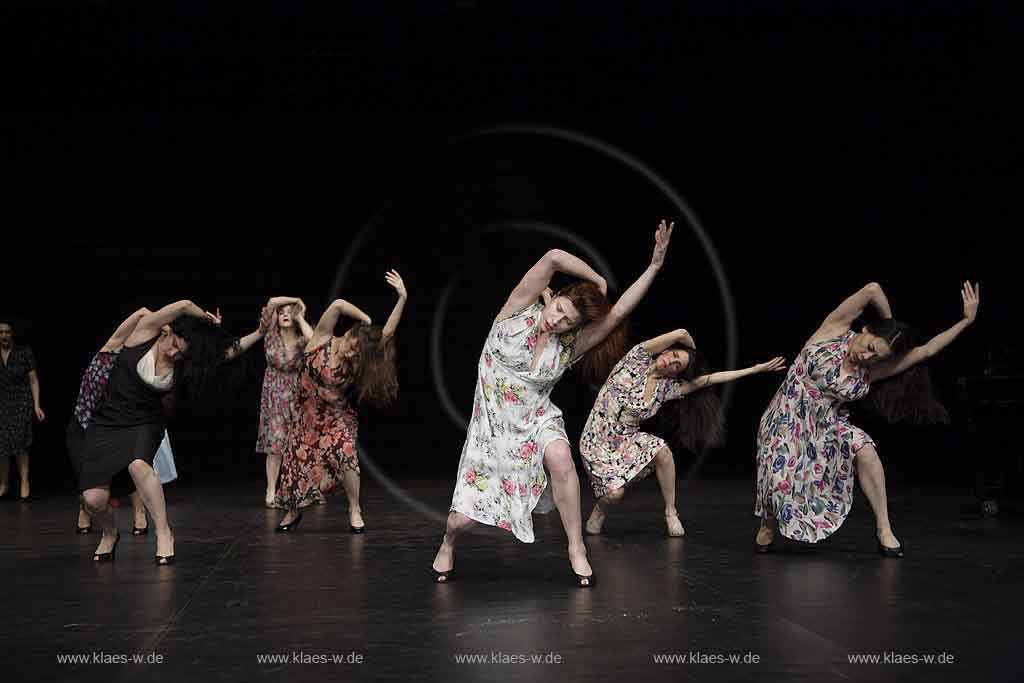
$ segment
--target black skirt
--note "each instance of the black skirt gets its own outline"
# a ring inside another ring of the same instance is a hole
[[[116,475],[124,470],[136,459],[142,460],[151,466],[163,436],[163,426],[158,424],[146,424],[128,427],[111,427],[93,424],[86,430],[81,448],[71,452],[79,484],[79,491],[99,487],[109,487]]]

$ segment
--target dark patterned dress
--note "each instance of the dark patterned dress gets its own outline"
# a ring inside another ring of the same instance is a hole
[[[659,378],[651,399],[645,399],[647,379],[655,358],[640,344],[632,348],[614,368],[599,392],[581,438],[580,449],[582,460],[595,496],[599,498],[634,481],[642,479],[653,471],[652,460],[667,443],[659,437],[640,431],[640,424],[654,416],[665,402],[681,398],[685,389],[685,383],[671,378]]]
[[[29,382],[29,373],[36,369],[36,360],[30,348],[24,346],[12,345],[7,361],[0,364],[0,459],[28,454],[33,441],[32,424],[34,402]]]
[[[77,399],[66,432],[66,441],[69,457],[76,469],[76,477],[81,476],[77,469],[81,462],[78,453],[84,443],[85,431],[88,427],[95,411],[105,395],[108,381],[117,358],[118,352],[99,351],[92,359],[83,374]]]
[[[859,367],[856,374],[843,376],[841,366],[855,332],[851,331],[840,337],[809,344],[803,349],[761,419],[757,439],[757,491],[754,514],[761,518],[774,516],[783,535],[794,540],[814,543],[826,538],[836,531],[848,515],[852,502],[854,483],[853,458],[862,447],[875,444],[864,431],[850,423],[844,403],[863,398],[869,391],[869,377],[865,369]]]
[[[331,341],[303,354],[303,363],[299,376],[297,398],[298,402],[297,415],[289,430],[275,503],[286,508],[301,508],[319,502],[341,484],[345,470],[360,471],[356,446],[358,427],[358,417],[346,395],[352,380],[350,364],[344,362],[336,368],[329,367]]]
[[[302,347],[307,343],[300,335],[294,347],[289,349],[276,324],[270,327],[264,341],[266,367],[262,388],[260,417],[257,441],[255,449],[256,453],[283,455],[286,449],[289,428],[296,418],[297,410],[296,397],[300,370],[303,364]]]

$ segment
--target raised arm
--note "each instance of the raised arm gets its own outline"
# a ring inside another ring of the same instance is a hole
[[[167,305],[156,311],[142,316],[134,330],[125,341],[125,345],[134,346],[149,340],[159,332],[163,325],[171,323],[181,315],[190,315],[206,318],[216,322],[216,317],[200,308],[189,300],[182,300]]]
[[[401,277],[396,271],[392,270],[385,275],[387,283],[394,288],[398,294],[398,299],[382,331],[383,340],[389,339],[394,336],[401,318],[407,299],[407,290]]]
[[[655,234],[656,242],[650,264],[637,280],[628,288],[614,305],[609,313],[604,319],[588,323],[581,332],[576,344],[576,355],[581,355],[600,343],[618,325],[632,312],[645,295],[664,262],[665,256],[675,222],[667,224],[662,219]]]
[[[642,343],[644,350],[651,355],[659,354],[677,343],[682,343],[696,349],[696,344],[687,330],[683,329],[679,329],[674,331],[666,333]]]
[[[148,309],[144,307],[134,312],[120,324],[113,334],[107,341],[100,350],[107,352],[114,351],[123,347],[126,341],[135,329],[140,321],[144,316],[153,313]]]
[[[883,319],[892,318],[892,312],[887,298],[879,283],[871,282],[846,299],[828,315],[816,332],[812,335],[811,340],[828,339],[846,333],[855,319],[860,316],[868,305],[872,305]]]
[[[301,334],[303,339],[307,342],[313,337],[313,329],[305,318],[306,311],[306,307],[303,301],[300,298],[297,304],[297,311],[295,316],[293,316],[293,321],[298,324]]]
[[[962,287],[961,292],[963,304],[963,318],[951,327],[932,338],[925,344],[915,347],[898,359],[879,363],[870,369],[870,377],[873,382],[898,374],[935,355],[947,346],[975,321],[980,301],[980,284],[973,285],[969,282],[965,282]]]
[[[777,357],[767,362],[755,365],[744,369],[716,372],[700,376],[689,382],[684,382],[679,395],[685,395],[713,385],[727,383],[755,374],[782,371],[785,367],[785,358]]]
[[[535,265],[530,268],[514,289],[498,315],[500,320],[533,303],[542,295],[556,271],[595,283],[604,294],[608,291],[606,281],[588,265],[578,258],[560,249],[554,249],[547,252]]]
[[[364,312],[354,305],[342,299],[336,299],[323,313],[306,347],[306,352],[311,351],[324,343],[331,336],[340,316],[344,316],[360,320],[369,325],[372,320]]]

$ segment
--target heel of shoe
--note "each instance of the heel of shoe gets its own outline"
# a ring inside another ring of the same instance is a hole
[[[299,512],[295,518],[290,523],[286,524],[279,524],[275,529],[276,532],[289,532],[295,529],[301,521],[303,514],[302,512]]]
[[[116,548],[120,539],[120,534],[118,533],[112,546],[110,551],[105,553],[94,553],[94,562],[113,562],[115,558]]]

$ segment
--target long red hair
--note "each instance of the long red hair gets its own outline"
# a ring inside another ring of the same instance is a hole
[[[613,329],[604,340],[585,354],[579,363],[582,376],[592,387],[600,387],[614,366],[625,354],[628,334],[627,321],[623,321]],[[581,314],[580,328],[588,322],[602,320],[610,313],[612,306],[608,299],[592,281],[578,281],[561,289],[555,296],[568,298]]]

